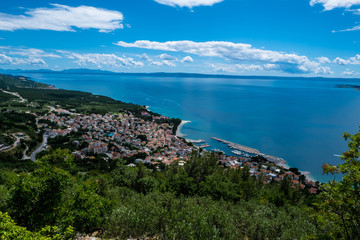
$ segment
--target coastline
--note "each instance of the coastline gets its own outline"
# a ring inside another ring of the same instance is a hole
[[[181,133],[181,129],[183,126],[184,125],[187,123],[189,123],[192,121],[181,120],[181,122],[177,128],[176,132],[176,136],[179,137],[183,137],[187,135]]]
[[[307,171],[300,171],[302,175],[304,175],[306,178],[307,179],[314,182],[318,182],[317,181],[311,174],[311,172]]]
[[[184,124],[189,123],[192,121],[182,120],[181,121],[181,122],[177,128],[175,136],[180,137],[184,137],[188,135],[181,133],[181,130]],[[290,167],[285,160],[282,159],[282,161],[272,162],[279,166],[284,168],[289,169]],[[307,178],[315,180],[314,177],[312,177],[310,172],[304,171],[303,171]],[[144,106],[146,110],[150,111],[150,106]],[[277,160],[280,160],[280,158],[274,157],[272,158],[277,158]],[[115,101],[120,101],[122,100],[118,100],[114,98]],[[250,148],[250,147],[243,146],[243,147]],[[189,141],[189,139],[185,139],[188,141]],[[253,149],[257,151],[259,150]],[[69,90],[72,91],[74,90]],[[104,96],[106,96],[105,94]],[[190,141],[192,141],[191,139]],[[227,142],[229,142],[228,140]]]

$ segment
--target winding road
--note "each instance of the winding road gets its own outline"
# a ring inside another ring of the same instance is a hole
[[[47,144],[48,137],[45,133],[43,136],[43,140],[39,147],[36,148],[33,152],[30,157],[30,158],[34,163],[36,160],[36,154],[42,151],[43,149]]]

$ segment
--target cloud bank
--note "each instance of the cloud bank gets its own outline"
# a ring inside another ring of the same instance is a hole
[[[301,56],[291,53],[292,54],[275,51],[258,49],[249,44],[218,41],[203,42],[183,41],[153,42],[155,41],[140,40],[130,43],[120,41],[115,44],[124,47],[130,47],[146,49],[169,51],[178,52],[183,52],[208,57],[217,57],[222,58],[228,61],[252,61],[256,62],[274,64],[276,63],[280,71],[291,73],[315,73],[322,72],[326,69],[318,62],[309,60],[306,56]]]
[[[167,5],[173,7],[185,7],[192,8],[198,6],[211,6],[215,4],[224,1],[222,0],[156,0],[154,1],[160,4]]]
[[[67,57],[71,59],[74,59],[74,63],[75,63],[81,66],[85,66],[89,64],[93,64],[97,66],[98,67],[107,66],[119,68],[119,67],[123,67],[127,68],[132,67],[143,67],[144,65],[143,63],[138,61],[134,61],[133,58],[128,57],[124,56],[120,57],[114,54],[106,54],[90,53],[86,54],[70,53]]]
[[[333,61],[333,63],[335,63],[339,65],[360,65],[360,55],[358,54],[356,55],[354,56],[356,57],[351,57],[348,59],[343,59],[339,57],[335,58]]]
[[[25,58],[11,57],[4,54],[0,54],[0,65],[26,65],[43,66],[47,66],[46,62],[43,59],[39,58],[31,58],[33,57]]]
[[[0,30],[12,31],[21,29],[38,30],[69,31],[75,31],[74,27],[82,29],[97,29],[101,32],[109,32],[123,28],[123,15],[121,12],[86,6],[73,7],[57,4],[51,4],[53,8],[37,8],[28,10],[24,15],[13,15],[4,13],[0,13]]]
[[[335,8],[349,8],[355,5],[360,5],[360,0],[311,0],[310,3],[311,6],[313,6],[316,4],[322,4],[325,10],[331,10]]]

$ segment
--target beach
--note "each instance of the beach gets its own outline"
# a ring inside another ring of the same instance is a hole
[[[181,128],[182,128],[184,124],[192,122],[190,121],[182,120],[178,127],[176,132],[176,136],[181,137],[187,136],[183,134],[181,132]]]

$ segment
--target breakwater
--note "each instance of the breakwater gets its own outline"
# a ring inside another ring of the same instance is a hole
[[[286,166],[286,162],[284,159],[266,154],[262,153],[258,150],[257,149],[246,146],[236,143],[232,142],[222,139],[214,137],[210,137],[213,139],[219,142],[221,142],[225,144],[230,148],[233,149],[246,153],[246,154],[257,155],[261,156],[265,158],[270,162],[272,162],[277,165],[284,167],[288,167]]]

